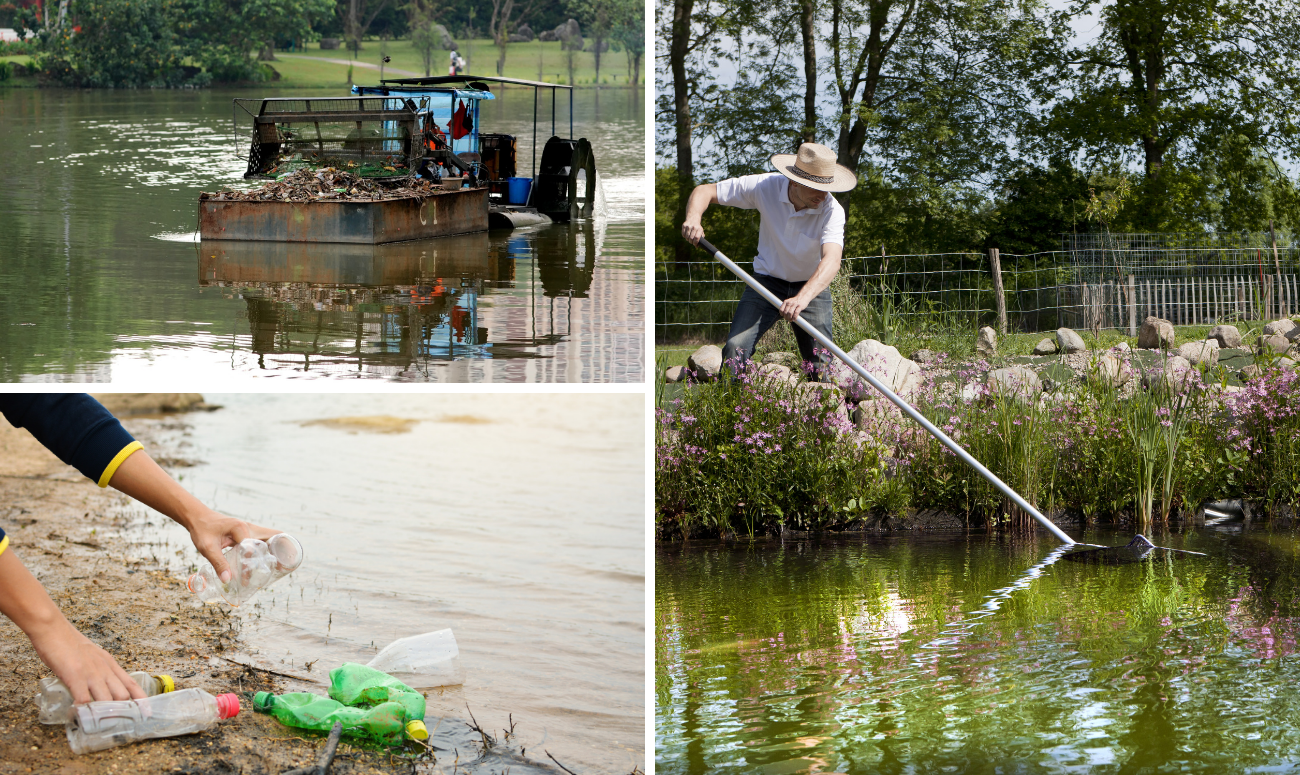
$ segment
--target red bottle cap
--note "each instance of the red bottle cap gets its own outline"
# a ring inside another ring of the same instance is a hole
[[[217,695],[216,698],[219,718],[226,719],[234,716],[238,714],[240,710],[240,703],[236,694],[230,693]]]

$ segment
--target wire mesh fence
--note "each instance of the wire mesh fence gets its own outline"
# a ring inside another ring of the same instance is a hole
[[[849,281],[849,287],[882,317],[913,325],[938,316],[955,316],[978,325],[992,325],[1004,331],[1045,332],[1064,326],[1079,329],[1122,329],[1132,335],[1147,315],[1168,319],[1176,325],[1212,325],[1219,322],[1269,319],[1300,312],[1300,247],[1164,245],[1149,241],[1136,248],[1096,241],[1073,249],[1024,255],[969,253],[870,256],[845,259],[841,269]],[[745,285],[712,260],[656,263],[656,340],[661,343],[684,341],[720,341],[725,337],[735,305]],[[749,272],[753,264],[738,262]]]

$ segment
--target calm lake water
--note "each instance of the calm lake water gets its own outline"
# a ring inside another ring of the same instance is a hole
[[[1209,557],[1169,556],[1127,565],[1093,565],[1061,560],[1040,565],[1056,549],[1048,539],[1010,541],[981,535],[835,539],[728,545],[707,542],[659,549],[656,561],[656,773],[977,773],[1300,772],[1300,681],[1300,567],[1294,535],[1226,525],[1183,535],[1156,536],[1158,544],[1204,551]],[[1126,543],[1133,534],[1094,533],[1081,540],[1110,545]]]
[[[573,131],[593,143],[604,200],[600,216],[578,224],[491,232],[467,237],[372,247],[247,244],[205,250],[195,242],[198,192],[242,186],[248,138],[232,135],[232,98],[267,96],[267,91],[101,91],[0,89],[0,152],[11,169],[0,199],[0,381],[120,381],[178,374],[239,388],[265,379],[366,378],[390,381],[642,381],[644,377],[645,168],[643,90],[575,90]],[[520,169],[529,166],[532,152],[532,91],[510,89],[481,104],[483,127],[517,135]],[[539,115],[539,145],[549,136],[549,101]],[[558,109],[560,130],[567,135],[567,110]],[[318,90],[312,96],[345,96]]]
[[[305,564],[239,609],[248,653],[236,657],[291,674],[324,676],[342,661],[365,662],[392,639],[450,627],[459,643],[464,685],[429,692],[428,725],[438,746],[473,752],[466,703],[486,730],[505,728],[511,713],[527,756],[547,762],[543,747],[576,772],[626,773],[645,764],[645,645],[644,398],[639,395],[206,395],[225,409],[175,418],[127,420],[149,440],[148,449],[180,456],[196,465],[170,469],[192,493],[222,512],[288,532],[302,540]],[[137,512],[132,536],[141,556],[166,561],[181,579],[198,556],[184,531],[164,517]],[[368,433],[311,421],[378,415],[416,420],[405,433]],[[506,761],[513,772],[534,771]]]

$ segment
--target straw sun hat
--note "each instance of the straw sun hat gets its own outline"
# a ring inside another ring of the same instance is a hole
[[[797,154],[774,154],[769,158],[776,170],[795,182],[813,189],[828,192],[844,192],[852,189],[859,183],[855,174],[846,167],[836,163],[835,154],[828,148],[822,145],[813,143],[804,143],[799,148]]]

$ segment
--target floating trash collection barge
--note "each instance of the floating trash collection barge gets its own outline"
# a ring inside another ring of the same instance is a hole
[[[523,80],[466,76],[385,81],[380,87],[353,87],[355,97],[234,99],[237,127],[241,110],[253,122],[244,178],[269,181],[259,189],[200,194],[199,235],[204,240],[378,244],[567,221],[593,214],[596,180],[594,155],[587,139],[569,140],[555,136],[554,91],[570,87]],[[517,176],[514,136],[479,133],[479,101],[495,99],[486,81],[528,86],[534,89],[534,142],[532,178]],[[537,92],[544,87],[552,90],[552,136],[546,144],[537,170]]]
[[[487,230],[489,191],[458,171],[433,179],[416,175],[425,165],[425,147],[417,133],[419,104],[407,99],[393,105],[381,98],[235,100],[236,105],[254,118],[245,179],[268,180],[260,189],[200,194],[199,229],[201,239],[379,244]]]

